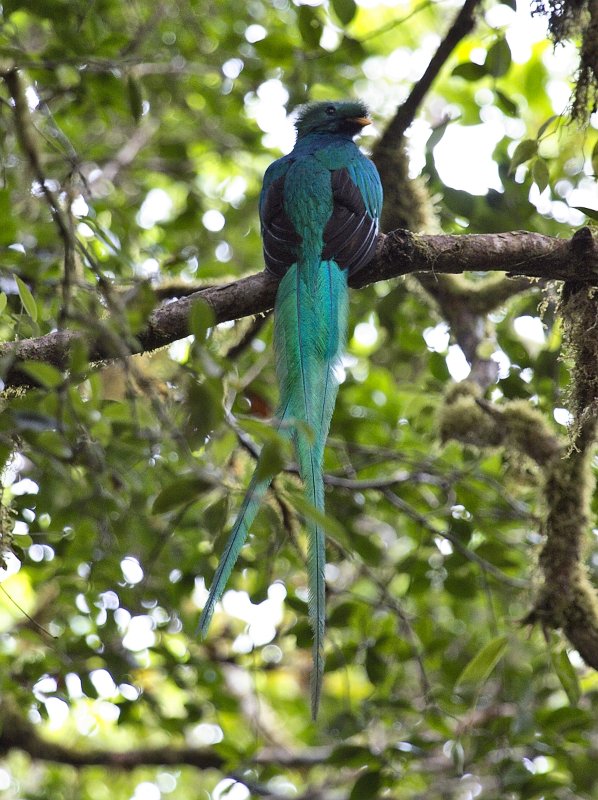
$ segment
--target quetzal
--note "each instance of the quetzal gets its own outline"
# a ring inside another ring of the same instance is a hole
[[[319,511],[324,512],[323,455],[338,388],[338,374],[346,341],[349,275],[364,268],[374,257],[382,202],[382,189],[378,173],[372,162],[360,152],[353,139],[370,120],[362,102],[317,102],[301,108],[295,122],[297,137],[293,151],[273,163],[265,173],[259,207],[266,270],[281,278],[275,301],[274,342],[280,397],[276,418],[280,434],[292,438],[307,501]],[[325,540],[321,524],[308,517],[309,618],[314,633],[311,708],[314,719],[318,710],[324,665],[325,593]],[[217,601],[221,595],[272,477],[264,477],[259,462],[220,560],[200,621],[201,635],[205,636]]]

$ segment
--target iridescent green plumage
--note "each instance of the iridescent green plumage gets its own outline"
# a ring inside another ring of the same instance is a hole
[[[260,202],[260,211],[266,268],[281,277],[275,304],[274,341],[280,400],[277,416],[282,434],[292,437],[307,501],[319,511],[324,513],[324,491],[322,471],[325,444],[335,403],[342,352],[345,345],[348,308],[348,274],[365,267],[374,255],[383,194],[376,168],[358,149],[352,139],[368,121],[365,107],[359,102],[317,103],[303,108],[296,121],[298,139],[292,152],[272,164],[266,172]],[[307,520],[308,536],[309,617],[314,634],[314,669],[312,675],[312,714],[315,718],[319,704],[324,664],[325,594],[325,544],[323,528],[311,518]],[[199,623],[205,637],[210,620],[271,479],[258,477],[255,473],[219,564]]]

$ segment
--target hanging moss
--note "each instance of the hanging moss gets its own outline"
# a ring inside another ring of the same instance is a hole
[[[0,569],[7,569],[6,557],[12,550],[11,546],[13,539],[14,517],[10,510],[3,502],[3,492],[0,487]]]
[[[579,122],[588,123],[590,114],[595,111],[598,100],[598,4],[592,0],[534,0],[534,13],[548,16],[549,31],[556,45],[568,39],[581,38],[580,62],[575,81],[575,88],[572,100],[572,117]]]
[[[568,403],[575,420],[575,424],[572,433],[574,440],[583,434],[583,426],[595,413],[598,400],[598,290],[594,287],[589,288],[570,283],[563,286],[559,309],[564,321],[565,343],[565,356],[572,362],[571,379],[568,395]]]
[[[538,465],[543,475],[543,494],[546,509],[542,525],[544,544],[538,560],[542,578],[533,607],[524,622],[539,623],[545,628],[561,629],[589,665],[598,669],[598,600],[584,564],[587,536],[591,523],[591,501],[594,488],[594,479],[591,464],[597,427],[598,391],[598,311],[596,290],[567,284],[563,291],[561,305],[567,353],[573,364],[569,406],[573,414],[572,444],[567,453],[566,443],[554,433],[545,417],[527,402],[519,400],[496,405],[485,400],[479,387],[471,382],[465,381],[449,387],[438,419],[441,441],[452,439],[480,447],[501,446],[530,458]]]
[[[584,565],[585,548],[591,523],[591,500],[595,485],[591,464],[597,429],[598,387],[598,311],[596,290],[567,283],[563,288],[561,303],[567,354],[572,363],[569,404],[574,417],[571,447],[566,458],[552,460],[547,471],[545,491],[547,511],[543,527],[545,542],[539,561],[544,579],[534,606],[526,621],[531,623],[540,622],[544,627],[561,628],[589,665],[598,668],[598,601]]]

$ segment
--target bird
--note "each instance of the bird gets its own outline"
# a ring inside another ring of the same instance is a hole
[[[314,102],[300,107],[295,118],[296,140],[293,151],[272,163],[265,172],[259,203],[265,270],[279,278],[274,310],[274,352],[280,398],[274,421],[280,435],[292,440],[306,500],[318,513],[306,515],[308,539],[308,615],[313,634],[313,666],[311,676],[311,715],[315,721],[320,703],[324,666],[325,602],[325,538],[321,521],[324,509],[323,457],[338,389],[347,334],[348,278],[368,266],[375,255],[383,197],[381,182],[375,165],[360,150],[353,139],[371,121],[365,104],[359,100]],[[216,570],[198,626],[204,639],[217,602],[220,598],[272,477],[259,460]]]

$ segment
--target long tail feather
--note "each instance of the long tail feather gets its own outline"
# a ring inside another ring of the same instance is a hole
[[[325,536],[321,526],[313,521],[308,521],[309,540],[308,555],[309,600],[308,605],[309,617],[314,636],[313,647],[313,664],[311,676],[311,711],[313,720],[317,715],[320,699],[324,668],[325,603]],[[307,499],[320,511],[324,512],[324,491],[321,464],[317,465],[310,459],[309,469],[301,472],[307,474],[305,480],[310,482],[305,486]]]
[[[274,336],[280,396],[279,427],[284,422],[292,423],[284,431],[292,436],[306,499],[320,512],[324,513],[324,489],[322,471],[324,449],[338,389],[338,367],[345,342],[348,301],[347,275],[334,261],[314,259],[300,264],[293,264],[282,279],[277,292]],[[311,713],[315,720],[319,706],[324,668],[325,601],[325,537],[321,525],[313,520],[307,520],[309,540],[308,553],[309,617],[314,636],[311,684]],[[205,637],[216,605],[220,598],[271,480],[260,476],[258,463],[218,566],[199,623],[200,636]],[[293,425],[292,420],[305,424]]]
[[[273,477],[259,478],[257,465],[242,505],[223,552],[210,589],[208,598],[200,616],[198,627],[202,638],[206,637],[216,604],[222,596],[229,577],[247,537],[250,528],[260,506],[262,499],[272,480]]]
[[[301,476],[307,500],[320,512],[324,513],[324,491],[322,473],[324,449],[338,388],[337,370],[345,340],[348,294],[346,273],[333,261],[315,259],[291,267],[281,282],[277,295],[275,315],[275,343],[281,399],[288,407],[289,417],[307,423],[308,430],[301,426],[294,428],[293,437]],[[314,637],[313,650],[314,664],[311,681],[311,716],[316,717],[319,704],[324,666],[325,603],[325,539],[321,525],[308,519],[309,545],[308,549],[309,615]]]

